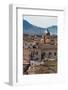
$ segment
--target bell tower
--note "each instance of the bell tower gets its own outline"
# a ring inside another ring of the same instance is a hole
[[[47,30],[45,33],[44,38],[44,44],[46,44],[50,43],[50,33],[48,29]]]

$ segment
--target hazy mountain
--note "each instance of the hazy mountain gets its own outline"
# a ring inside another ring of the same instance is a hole
[[[48,27],[48,30],[52,33],[57,34],[57,26],[56,25],[54,26]]]
[[[44,34],[44,33],[47,29],[45,28],[40,27],[33,25],[27,21],[25,20],[23,20],[23,31],[25,34],[29,34],[32,35],[33,34],[40,35]],[[48,29],[48,30],[52,33],[56,34],[57,32],[57,26],[50,26],[52,27],[48,27]]]

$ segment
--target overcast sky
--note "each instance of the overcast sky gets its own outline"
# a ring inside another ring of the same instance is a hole
[[[53,25],[57,25],[57,17],[53,16],[30,16],[32,15],[28,16],[30,15],[25,15],[24,18],[26,20],[32,24],[37,26],[45,28],[49,27]]]

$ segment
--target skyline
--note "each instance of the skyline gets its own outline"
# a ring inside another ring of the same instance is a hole
[[[46,28],[38,27],[30,23],[26,20],[23,19],[23,29],[24,33],[30,34],[33,33],[37,34],[41,34],[41,35],[45,33],[47,29],[49,30],[51,34],[56,34],[57,36],[57,26],[52,25],[51,27]]]
[[[53,25],[57,25],[57,17],[53,16],[38,16],[34,15],[36,16],[32,15],[24,15],[24,18],[23,19],[28,21],[30,23],[36,26],[40,27],[45,28],[49,27]]]

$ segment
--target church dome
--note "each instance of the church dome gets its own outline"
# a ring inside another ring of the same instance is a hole
[[[51,40],[50,39],[46,39],[46,44],[50,44],[51,42]]]

